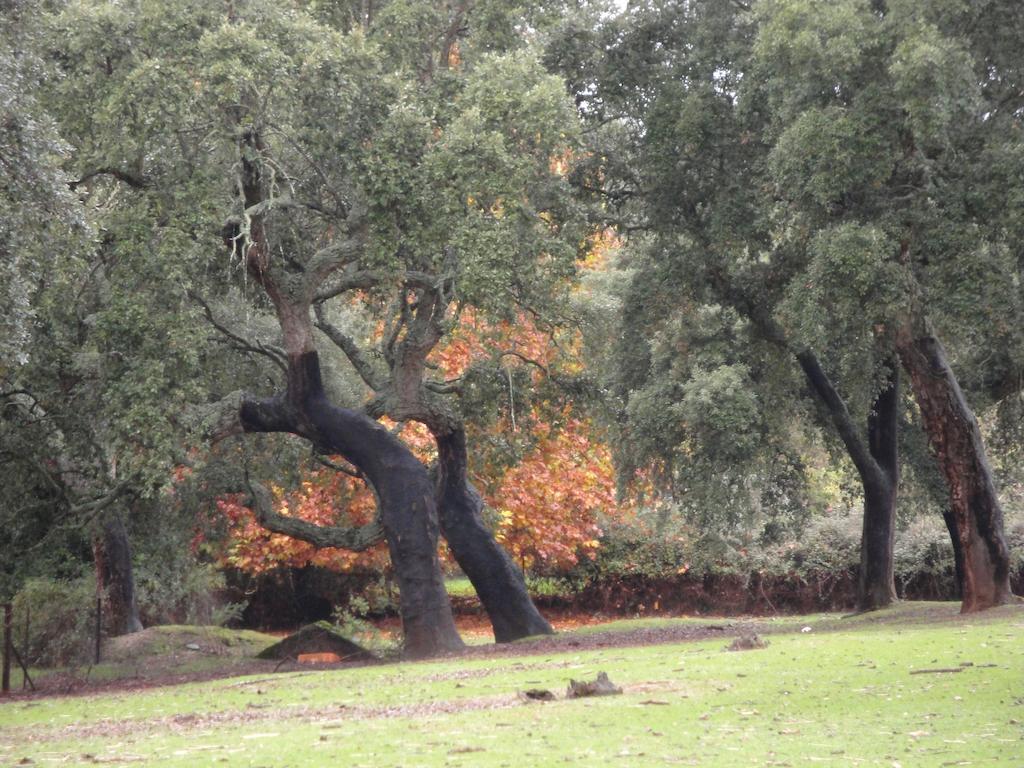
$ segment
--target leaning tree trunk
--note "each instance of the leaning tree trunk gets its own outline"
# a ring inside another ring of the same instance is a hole
[[[963,596],[964,570],[964,563],[963,550],[958,531],[955,515],[949,507],[943,508],[943,519],[951,539],[954,559],[954,574],[955,582],[954,597],[962,600]]]
[[[977,421],[961,390],[941,344],[925,319],[906,321],[897,334],[897,350],[910,379],[928,437],[949,489],[950,509],[963,555],[962,612],[980,611],[1007,602],[1011,599],[1009,554],[1003,531],[1003,516]]]
[[[553,629],[539,612],[529,596],[522,573],[514,564],[506,550],[498,544],[481,517],[483,504],[480,496],[468,481],[466,438],[464,430],[458,428],[446,434],[434,433],[438,450],[438,497],[442,531],[457,562],[472,584],[491,621],[496,642],[508,642],[532,635],[553,634]]]
[[[866,445],[844,402],[812,351],[805,350],[797,354],[797,358],[812,388],[828,411],[850,457],[858,471],[864,493],[864,510],[857,598],[857,611],[875,610],[892,604],[896,599],[893,560],[895,506],[898,484],[898,381],[895,365],[888,385],[876,398],[873,411],[868,420],[868,439]]]
[[[407,656],[423,657],[462,649],[463,645],[455,626],[437,557],[438,523],[434,489],[426,469],[406,447],[383,426],[363,414],[335,406],[328,401],[323,389],[317,352],[311,351],[289,361],[287,393],[267,400],[244,400],[239,411],[242,428],[250,432],[286,431],[308,438],[321,453],[341,455],[359,469],[376,491],[379,501],[381,519],[401,594],[400,607]]]
[[[551,626],[540,614],[528,594],[522,572],[512,562],[508,554],[496,541],[481,517],[482,500],[468,480],[466,437],[462,419],[448,401],[424,385],[428,355],[442,337],[447,301],[435,285],[418,285],[416,308],[409,313],[407,333],[384,355],[391,367],[390,379],[374,370],[353,340],[333,325],[318,311],[318,326],[346,355],[368,386],[377,393],[368,410],[375,416],[388,416],[398,421],[418,421],[430,430],[438,449],[437,496],[442,532],[456,561],[473,585],[491,621],[496,642],[507,642],[532,635],[553,633]]]
[[[138,612],[135,590],[131,551],[126,529],[120,515],[111,514],[103,521],[101,534],[94,543],[94,553],[98,594],[105,594],[110,635],[117,636],[137,632],[143,629]]]

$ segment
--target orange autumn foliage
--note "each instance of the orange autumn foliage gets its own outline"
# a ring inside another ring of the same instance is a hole
[[[506,472],[493,492],[486,495],[488,505],[500,512],[496,537],[525,569],[540,567],[547,571],[565,569],[575,564],[580,556],[590,556],[598,547],[602,531],[597,522],[597,515],[602,512],[610,514],[616,511],[614,473],[609,448],[592,439],[590,425],[566,412],[563,424],[557,430],[547,423],[539,423],[536,447]]]
[[[478,452],[471,452],[471,472],[489,507],[499,513],[496,536],[523,567],[558,571],[573,566],[580,556],[590,556],[598,547],[602,532],[596,520],[601,513],[614,516],[617,512],[614,469],[609,448],[596,438],[594,426],[565,407],[552,414],[535,407],[519,421],[527,424],[531,434],[524,436],[531,446],[518,463],[508,468],[494,465]],[[434,361],[449,379],[462,375],[471,364],[505,353],[499,361],[503,367],[527,366],[536,383],[545,373],[537,366],[552,367],[563,352],[522,312],[514,322],[488,323],[468,313],[445,345],[437,350]],[[491,428],[495,432],[517,432],[510,414]],[[562,348],[576,346],[572,338]],[[578,367],[570,363],[563,370]]]
[[[595,435],[594,425],[568,408],[544,404],[518,416],[518,424],[511,417],[498,419],[489,429],[491,437],[506,431],[525,449],[519,462],[510,467],[474,448],[474,433],[470,433],[470,473],[475,484],[482,489],[488,506],[497,513],[496,537],[522,566],[550,571],[568,568],[597,550],[601,534],[597,516],[621,514],[615,499],[615,480],[610,451]],[[513,323],[482,320],[469,308],[462,313],[459,325],[430,356],[438,376],[450,380],[463,376],[473,364],[495,360],[506,369],[526,366],[535,382],[545,375],[541,367],[553,367],[575,340],[562,340],[561,349],[523,313]],[[388,564],[387,548],[382,544],[363,554],[334,549],[316,550],[312,545],[264,530],[237,497],[225,497],[217,503],[229,524],[229,544],[223,561],[246,572],[258,573],[280,566],[317,565],[340,571],[385,569]],[[374,498],[361,482],[331,470],[317,469],[308,474],[300,488],[290,493],[274,488],[277,510],[321,525],[366,523],[374,511]],[[399,435],[425,464],[437,457],[431,433],[420,424],[406,423]],[[612,246],[597,236],[593,253]],[[579,369],[572,362],[562,369]]]

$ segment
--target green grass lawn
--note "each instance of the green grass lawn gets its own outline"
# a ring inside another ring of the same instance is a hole
[[[0,764],[120,765],[315,766],[560,766],[564,765],[845,766],[1024,766],[1024,610],[1016,605],[961,619],[951,604],[908,604],[887,612],[846,619],[819,616],[761,622],[771,645],[764,649],[727,653],[730,637],[704,642],[411,663],[349,669],[269,674],[129,692],[12,701],[0,705]],[[590,678],[602,670],[626,690],[623,696],[565,701],[563,694],[569,678]],[[528,702],[517,694],[526,688],[548,688],[560,696],[555,702]]]
[[[445,585],[447,593],[450,597],[465,598],[473,598],[477,597],[475,589],[469,579],[464,577],[453,577],[445,580]]]

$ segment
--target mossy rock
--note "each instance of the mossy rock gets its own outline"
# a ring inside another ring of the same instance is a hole
[[[260,659],[274,659],[297,658],[300,654],[313,653],[334,653],[345,661],[361,661],[378,659],[374,654],[343,635],[332,625],[325,620],[302,627],[294,633],[267,648],[257,655]]]

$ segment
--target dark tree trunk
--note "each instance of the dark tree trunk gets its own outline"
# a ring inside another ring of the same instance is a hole
[[[861,477],[864,490],[864,512],[862,532],[860,569],[858,584],[858,611],[867,611],[887,606],[896,599],[894,563],[895,508],[899,478],[898,439],[898,415],[899,389],[898,370],[893,359],[889,382],[876,398],[873,411],[868,420],[868,445],[879,471]]]
[[[812,388],[828,411],[858,472],[862,484],[864,499],[860,570],[858,582],[857,611],[875,610],[889,605],[896,600],[893,557],[895,507],[898,484],[898,375],[893,364],[889,383],[876,399],[873,412],[868,418],[868,439],[866,445],[844,402],[812,352],[807,349],[796,356]]]
[[[375,490],[379,503],[379,512],[401,593],[400,606],[407,656],[422,657],[459,650],[464,647],[454,623],[437,556],[438,520],[434,488],[426,469],[403,443],[381,425],[363,414],[332,405],[324,392],[310,313],[313,300],[326,277],[349,264],[365,248],[367,227],[358,206],[349,211],[344,228],[347,236],[312,255],[297,275],[272,258],[264,211],[250,213],[241,255],[249,272],[274,304],[287,357],[287,389],[281,396],[259,401],[244,397],[237,415],[244,431],[286,431],[308,439],[319,453],[340,455],[356,467]],[[259,130],[250,126],[239,131],[240,184],[246,211],[257,209],[268,197],[262,172],[265,149]],[[233,249],[239,241],[231,239]]]
[[[864,484],[864,509],[857,597],[857,611],[870,611],[888,606],[896,600],[894,569],[894,528],[896,487],[888,484],[878,488],[872,484]]]
[[[538,611],[528,594],[522,572],[515,566],[506,550],[499,545],[484,523],[481,514],[483,503],[480,496],[468,481],[466,439],[463,429],[457,429],[445,435],[435,434],[438,451],[438,496],[442,531],[458,564],[473,585],[490,619],[496,642],[509,642],[527,636],[553,633],[553,629]]]
[[[401,594],[401,608],[406,654],[411,657],[423,657],[459,650],[464,646],[455,626],[437,558],[438,520],[434,489],[426,469],[407,448],[382,425],[360,413],[335,406],[328,401],[323,390],[317,352],[308,352],[289,360],[288,387],[285,395],[262,401],[244,400],[240,413],[243,429],[253,432],[282,431],[297,434],[310,440],[321,453],[341,455],[359,469],[375,490],[379,500],[380,514]]]
[[[954,596],[958,599],[963,599],[964,567],[964,562],[962,545],[958,534],[955,516],[950,508],[947,507],[943,509],[943,519],[951,539],[954,559],[955,589]]]
[[[375,416],[386,415],[397,421],[417,421],[429,429],[438,448],[437,481],[436,491],[442,531],[457,562],[473,585],[491,621],[496,641],[507,642],[531,635],[554,633],[551,626],[540,614],[529,597],[522,572],[516,567],[481,519],[482,500],[468,480],[466,437],[462,418],[446,399],[424,386],[428,355],[442,337],[447,301],[436,288],[421,286],[406,334],[393,346],[385,348],[383,357],[390,363],[390,379],[375,371],[354,341],[333,325],[318,311],[318,326],[346,355],[368,386],[377,393],[368,410]]]
[[[139,616],[136,600],[131,551],[126,529],[120,515],[112,514],[106,517],[102,525],[102,532],[96,543],[94,554],[96,559],[97,591],[105,593],[110,635],[117,636],[137,632],[143,629]]]
[[[901,360],[910,377],[912,387],[929,440],[949,489],[951,513],[963,555],[962,613],[980,611],[1011,600],[1009,554],[1003,531],[1003,516],[977,422],[961,390],[940,342],[926,322],[907,322],[897,333],[897,349]]]

